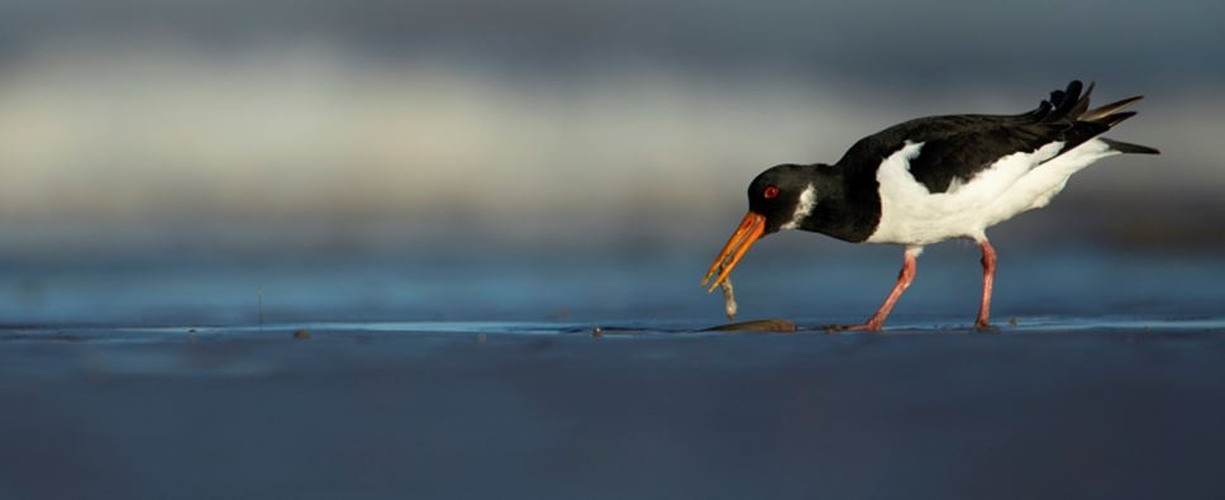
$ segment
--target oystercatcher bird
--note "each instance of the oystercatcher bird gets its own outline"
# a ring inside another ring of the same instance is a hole
[[[748,186],[749,211],[712,263],[701,284],[705,285],[714,276],[709,292],[720,286],[758,238],[787,228],[822,233],[848,242],[897,244],[905,247],[903,266],[896,282],[883,304],[864,324],[839,329],[878,331],[916,274],[916,260],[926,245],[954,238],[970,238],[981,247],[983,276],[981,302],[975,325],[979,329],[989,328],[990,307],[997,255],[984,231],[1020,213],[1045,206],[1063,189],[1070,176],[1102,157],[1125,153],[1160,154],[1155,148],[1103,138],[1102,134],[1136,113],[1122,110],[1143,97],[1135,96],[1089,110],[1089,99],[1093,84],[1085,88],[1080,81],[1073,81],[1063,90],[1056,90],[1033,111],[1017,115],[954,115],[927,117],[904,122],[857,141],[836,164],[781,164],[763,171]]]

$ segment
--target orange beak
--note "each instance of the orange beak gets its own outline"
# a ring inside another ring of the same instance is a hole
[[[707,293],[711,292],[723,282],[753,244],[764,235],[766,217],[750,210],[742,220],[739,226],[716,257],[701,283],[704,287],[712,276],[718,271],[718,275],[710,285]]]

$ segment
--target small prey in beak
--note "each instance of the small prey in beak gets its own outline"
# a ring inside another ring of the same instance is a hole
[[[700,284],[704,286],[710,281],[708,293],[712,292],[724,282],[752,245],[765,234],[766,217],[750,210],[742,220],[739,226],[715,258]],[[715,279],[711,283],[711,277],[717,273]]]

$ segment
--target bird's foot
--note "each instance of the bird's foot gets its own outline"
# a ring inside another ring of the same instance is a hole
[[[987,321],[981,319],[976,322],[974,327],[977,332],[984,333],[1000,333],[1000,328],[992,325]]]

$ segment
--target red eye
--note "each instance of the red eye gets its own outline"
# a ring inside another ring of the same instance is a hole
[[[770,199],[776,198],[779,194],[779,189],[774,186],[769,186],[765,188],[763,195],[765,199]]]

